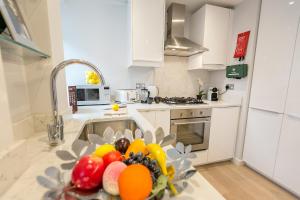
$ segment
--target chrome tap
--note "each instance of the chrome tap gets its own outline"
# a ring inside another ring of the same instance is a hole
[[[49,144],[54,146],[59,144],[64,141],[64,126],[63,117],[60,115],[58,115],[57,97],[56,78],[59,71],[63,69],[69,65],[76,64],[82,64],[94,70],[100,78],[102,82],[100,82],[104,85],[105,85],[105,81],[103,76],[100,70],[94,65],[86,61],[78,59],[72,59],[61,62],[60,64],[59,64],[52,70],[50,80],[51,103],[52,109],[53,119],[53,123],[47,125],[48,129],[48,132]]]

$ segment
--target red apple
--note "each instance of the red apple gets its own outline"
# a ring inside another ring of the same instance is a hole
[[[92,156],[84,156],[78,161],[73,169],[72,174],[72,182],[75,186],[76,188],[84,190],[89,190],[93,189],[102,185],[102,178],[105,168],[105,166],[102,158],[96,156],[90,155]]]
[[[121,161],[123,160],[122,155],[119,151],[113,151],[111,152],[110,152],[104,155],[103,158],[104,164],[106,168],[110,163],[111,163],[115,161]]]

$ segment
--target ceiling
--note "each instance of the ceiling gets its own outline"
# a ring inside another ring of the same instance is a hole
[[[174,2],[184,4],[186,5],[187,12],[192,13],[193,13],[197,10],[203,5],[207,3],[215,5],[217,5],[225,7],[229,7],[231,8],[242,2],[244,0],[166,0],[167,8],[168,8],[170,4]]]

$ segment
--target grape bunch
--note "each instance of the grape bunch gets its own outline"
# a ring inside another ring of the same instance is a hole
[[[141,164],[148,168],[150,170],[153,183],[154,184],[155,184],[158,178],[162,173],[160,168],[156,160],[152,160],[148,157],[143,155],[143,153],[139,152],[135,154],[132,152],[130,152],[129,157],[128,159],[124,160],[124,162],[126,165],[137,164]]]

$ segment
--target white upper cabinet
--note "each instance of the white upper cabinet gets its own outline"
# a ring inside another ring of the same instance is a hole
[[[284,113],[285,103],[287,93],[294,50],[299,19],[300,13],[300,1],[280,0],[263,0],[262,4],[258,35],[257,47],[256,49],[255,64],[252,85],[250,103],[250,107],[254,108],[258,108],[280,113]]]
[[[269,177],[273,177],[274,168],[275,164],[276,156],[280,134],[283,114],[279,114],[250,108],[249,110],[247,124],[245,143],[244,150],[243,158],[248,165],[252,167]]]
[[[220,7],[206,4],[202,7],[196,12],[192,15],[190,25],[190,39],[195,42],[209,49],[209,51],[199,54],[189,57],[189,69],[224,69],[227,63],[228,57],[229,47],[229,43],[232,31],[232,10],[227,8]]]
[[[160,67],[164,59],[164,33],[165,11],[165,0],[130,0],[130,40],[130,50],[129,67],[133,66],[142,67]]]
[[[292,68],[290,80],[288,92],[288,96],[286,106],[286,113],[289,115],[295,116],[299,118],[300,118],[300,94],[299,90],[300,86],[300,33],[298,30],[298,33],[296,45],[294,55],[293,65]],[[300,25],[299,23],[299,27],[300,29]]]

